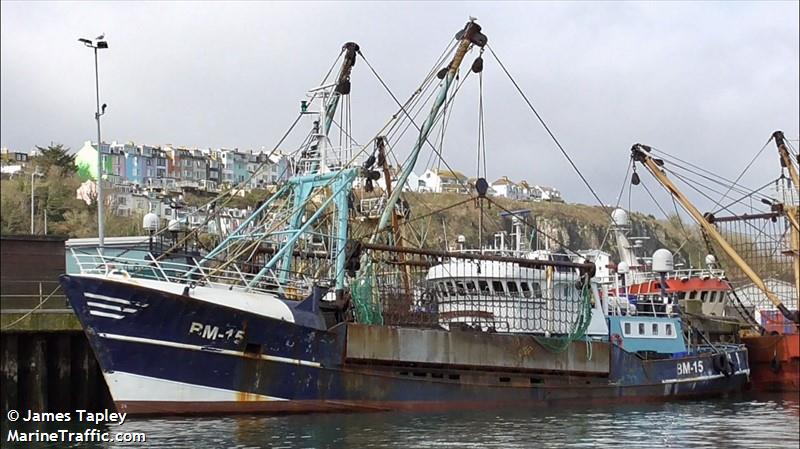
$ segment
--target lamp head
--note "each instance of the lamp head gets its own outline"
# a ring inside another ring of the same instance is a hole
[[[77,40],[85,45],[85,46],[97,49],[104,49],[108,48],[108,44],[105,40],[100,40],[104,37],[102,35],[94,40],[84,38],[80,38]]]

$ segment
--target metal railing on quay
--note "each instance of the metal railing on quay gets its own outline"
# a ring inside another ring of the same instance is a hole
[[[57,280],[4,280],[0,281],[0,313],[17,313],[35,310],[39,312],[71,312],[68,301]]]

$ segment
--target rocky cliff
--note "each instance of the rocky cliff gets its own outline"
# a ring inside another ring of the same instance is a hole
[[[556,250],[562,247],[574,250],[602,248],[617,257],[616,243],[613,234],[608,232],[609,216],[601,207],[575,204],[517,201],[495,198],[497,204],[483,203],[483,246],[494,244],[496,234],[504,230],[509,237],[513,232],[510,211],[518,212],[516,216],[524,216],[525,244],[532,248],[548,248]],[[479,244],[479,228],[481,209],[477,202],[464,195],[409,193],[406,197],[412,211],[408,221],[413,229],[407,232],[406,238],[413,243],[443,249],[447,246],[455,247],[458,235],[465,236],[466,248],[477,248]],[[629,236],[632,242],[641,236],[642,254],[650,254],[659,248],[667,248],[677,253],[676,263],[699,266],[705,254],[705,247],[693,223],[679,222],[676,217],[660,220],[650,215],[634,212],[630,212],[631,229]]]

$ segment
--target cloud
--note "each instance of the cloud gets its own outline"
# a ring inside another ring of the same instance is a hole
[[[775,129],[783,129],[789,138],[797,139],[800,104],[798,4],[787,2],[742,3],[423,3],[19,3],[3,2],[1,24],[2,146],[24,150],[56,140],[74,148],[94,136],[94,87],[92,54],[75,39],[105,32],[111,48],[100,53],[101,101],[110,104],[103,123],[103,136],[109,140],[207,147],[271,148],[291,123],[307,90],[318,83],[346,41],[357,41],[368,59],[399,98],[407,98],[469,14],[477,16],[492,46],[605,202],[613,202],[623,181],[630,146],[637,141],[648,144],[734,179]],[[489,178],[507,176],[559,187],[569,201],[595,202],[491,57],[485,54],[484,91]],[[450,164],[468,174],[476,173],[478,79],[469,79],[454,105],[443,152]],[[357,63],[353,73],[352,114],[356,139],[366,142],[397,109],[363,63]],[[759,185],[778,175],[777,160],[772,152],[749,170],[746,184]],[[395,150],[407,155],[411,144]],[[309,124],[303,130],[291,143],[301,140]]]

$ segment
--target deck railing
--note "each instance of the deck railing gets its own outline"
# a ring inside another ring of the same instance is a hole
[[[255,285],[249,286],[258,271],[253,267],[243,268],[233,263],[225,265],[223,260],[217,261],[201,266],[194,257],[188,256],[182,257],[175,255],[170,258],[158,259],[148,252],[142,257],[128,257],[104,255],[99,253],[81,253],[71,250],[74,259],[82,274],[95,274],[110,276],[117,276],[146,279],[189,285],[196,285],[243,290],[260,293],[281,293],[292,297],[301,295],[308,289],[302,280],[291,277],[289,281],[278,282],[277,273],[262,277]]]
[[[362,165],[368,156],[360,147],[329,147],[325,149],[325,165],[332,170],[358,166]],[[304,174],[310,174],[315,173],[319,170],[322,160],[322,156],[318,154],[304,157],[298,162],[299,173]]]
[[[684,281],[692,278],[711,279],[721,279],[725,278],[725,271],[720,269],[698,268],[689,268],[687,269],[679,269],[666,273],[665,278],[668,280],[673,279],[684,280]],[[633,282],[645,282],[649,281],[660,280],[660,274],[652,271],[646,272],[635,272]]]

